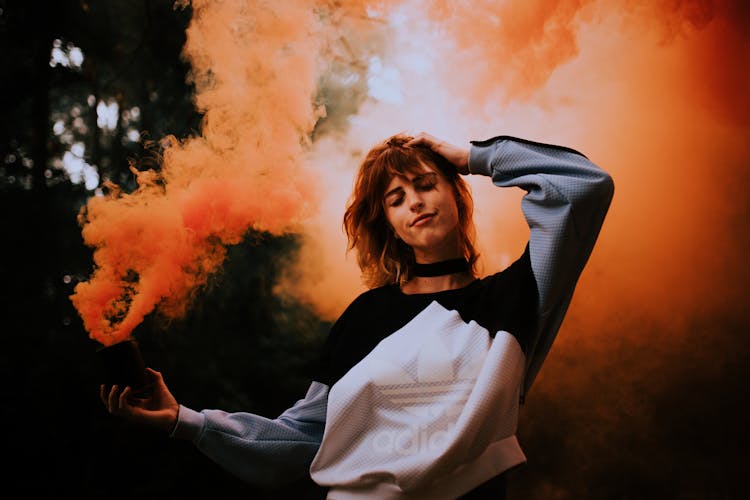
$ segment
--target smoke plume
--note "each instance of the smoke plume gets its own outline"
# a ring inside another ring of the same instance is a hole
[[[319,39],[314,30],[315,14],[307,2],[192,1],[193,17],[188,29],[184,55],[192,67],[191,77],[196,88],[195,105],[204,116],[200,135],[183,139],[165,137],[160,171],[136,172],[138,188],[127,194],[112,186],[108,196],[92,198],[81,215],[85,243],[95,248],[95,270],[91,279],[78,285],[72,298],[91,337],[105,346],[123,340],[156,307],[169,318],[183,315],[192,295],[222,263],[227,245],[237,244],[249,230],[279,234],[293,228],[316,208],[319,190],[314,176],[300,159],[309,144],[309,135],[322,111],[314,102],[318,72]]]

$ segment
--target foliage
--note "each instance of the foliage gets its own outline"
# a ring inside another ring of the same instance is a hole
[[[83,244],[76,214],[97,188],[75,180],[62,165],[64,155],[81,143],[79,159],[97,170],[100,184],[107,178],[127,189],[133,189],[132,163],[141,168],[159,168],[149,161],[152,141],[170,134],[180,138],[196,132],[200,123],[186,78],[188,67],[179,57],[191,11],[173,8],[172,2],[163,0],[97,2],[58,0],[0,2],[0,55],[4,74],[0,96],[4,117],[0,124],[0,232],[3,236],[0,266],[2,329],[6,338],[0,361],[8,388],[4,393],[3,424],[11,431],[4,447],[11,462],[6,491],[59,496],[69,493],[77,497],[196,496],[274,498],[278,495],[317,499],[322,492],[308,481],[290,484],[281,492],[266,492],[233,478],[191,446],[107,415],[98,399],[97,344],[88,338],[68,298],[77,282],[88,278],[92,270],[92,252]],[[303,306],[273,295],[280,262],[298,248],[294,236],[281,237],[253,234],[230,251],[222,273],[200,294],[186,319],[167,325],[150,316],[136,332],[148,364],[160,370],[181,402],[195,408],[213,407],[251,411],[273,417],[302,397],[314,372],[316,356],[329,326]],[[84,57],[82,64],[50,65],[50,51],[56,46],[66,58],[79,48]],[[118,104],[113,124],[102,126],[98,104]],[[129,136],[129,128],[142,132],[140,137]]]

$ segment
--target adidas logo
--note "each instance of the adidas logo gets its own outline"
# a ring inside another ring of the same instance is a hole
[[[420,417],[439,417],[443,414],[449,417],[458,416],[467,400],[476,379],[466,379],[434,385],[417,383],[392,388],[384,387],[378,388],[380,393],[388,397],[392,404],[413,415]]]
[[[377,453],[406,455],[438,450],[451,434],[476,382],[489,346],[489,336],[477,337],[476,332],[444,330],[442,334],[434,333],[435,315],[430,315],[429,324],[407,325],[413,332],[405,332],[409,342],[396,342],[391,346],[378,350],[378,355],[368,360],[367,367],[371,388],[377,399],[376,403],[381,414],[401,415],[391,428],[383,429],[373,435],[371,443],[372,450]],[[440,315],[455,315],[441,307]],[[477,342],[477,338],[483,338],[487,341]],[[472,330],[476,328],[462,323]]]

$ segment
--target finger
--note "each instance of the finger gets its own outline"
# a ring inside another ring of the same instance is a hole
[[[154,380],[162,379],[162,373],[149,367],[146,367],[147,374]]]
[[[154,370],[150,368],[146,368],[148,377],[153,387],[166,387],[163,376],[162,376],[161,372]]]
[[[436,137],[426,133],[423,133],[418,137],[406,144],[408,146],[413,146],[422,145],[427,147],[438,154],[442,154],[441,149],[446,143],[442,140]]]
[[[131,392],[131,388],[127,385],[126,388],[121,392],[119,397],[117,401],[117,406],[119,411],[126,410],[130,406],[128,402],[128,398]]]
[[[412,140],[405,143],[405,146],[413,146],[423,144],[429,145],[432,141],[430,135],[422,132],[415,136]]]
[[[117,408],[117,396],[119,389],[117,385],[113,385],[110,390],[108,397],[107,404],[107,408],[110,413],[113,413]]]
[[[109,410],[109,390],[112,390],[106,384],[102,384],[100,385],[99,396],[101,401],[107,410]]]

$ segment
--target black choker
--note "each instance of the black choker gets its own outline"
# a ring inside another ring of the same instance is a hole
[[[470,270],[469,262],[464,258],[456,258],[448,260],[426,264],[415,263],[413,272],[414,276],[423,277],[433,277],[468,271]]]

